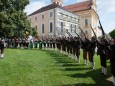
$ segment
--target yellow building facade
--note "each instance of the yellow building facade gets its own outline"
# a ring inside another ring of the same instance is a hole
[[[31,22],[31,26],[34,27],[35,27],[39,37],[50,36],[54,37],[55,36],[62,36],[67,35],[66,31],[69,31],[71,34],[74,30],[75,31],[79,34],[80,33],[79,24],[80,16],[77,15],[73,13],[68,11],[69,10],[65,10],[62,6],[62,0],[52,0],[52,4],[49,5],[41,8],[29,15],[28,18]]]
[[[52,4],[44,7],[38,10],[31,14],[30,14],[28,18],[30,19],[32,27],[36,27],[36,29],[39,37],[40,36],[59,36],[61,34],[66,34],[62,31],[66,31],[67,30],[71,32],[72,34],[72,29],[78,33],[80,34],[80,30],[79,27],[81,27],[81,28],[89,39],[93,36],[94,36],[94,34],[92,30],[91,29],[91,25],[92,27],[95,32],[97,36],[97,37],[102,35],[102,33],[100,29],[98,27],[99,17],[97,13],[97,9],[96,2],[95,0],[88,0],[83,2],[77,3],[70,5],[62,7],[63,5],[63,0],[52,0]]]
[[[97,11],[96,0],[88,0],[86,1],[74,4],[67,6],[63,7],[66,9],[80,16],[80,26],[88,38],[92,38],[90,37],[94,36],[94,34],[92,30],[91,31],[91,26],[95,32],[97,37],[101,36],[102,34],[101,30],[98,28],[99,18],[98,13],[97,15]]]

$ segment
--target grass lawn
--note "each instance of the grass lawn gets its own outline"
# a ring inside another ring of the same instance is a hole
[[[109,62],[108,63],[108,76],[106,77],[102,76],[101,73],[100,63],[99,56],[98,58],[95,54],[95,61],[96,65],[94,70],[89,70],[90,64],[88,66],[84,66],[83,64],[82,53],[81,56],[81,61],[79,64],[77,63],[73,60],[68,57],[68,56],[60,54],[58,51],[44,50],[30,50],[12,49],[5,49],[5,57],[4,59],[0,59],[0,86],[111,86],[111,83],[106,80],[107,78],[111,76]]]

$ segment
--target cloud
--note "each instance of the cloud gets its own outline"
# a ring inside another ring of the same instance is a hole
[[[108,33],[114,29],[115,28],[115,24],[114,21],[115,23],[115,18],[113,17],[115,13],[115,0],[96,0],[97,4],[97,8],[98,14],[102,23],[104,29],[106,33]]]
[[[62,2],[68,2],[70,0],[65,0]]]
[[[115,0],[110,0],[112,1],[108,2],[107,8],[107,12],[110,13],[115,12]]]
[[[106,0],[106,3],[105,0],[97,0],[98,11],[102,10],[104,13],[110,13],[115,12],[115,0],[110,0],[112,1]]]
[[[28,15],[42,7],[46,5],[44,1],[38,1],[40,0],[32,2],[30,4],[26,6],[24,12],[28,13],[26,14]]]
[[[77,0],[77,2],[81,2],[86,1],[88,0]]]

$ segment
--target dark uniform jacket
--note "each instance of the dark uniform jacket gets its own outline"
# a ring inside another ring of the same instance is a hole
[[[99,42],[97,44],[97,49],[98,47],[97,51],[97,55],[104,54],[105,54],[105,50],[104,47],[105,45]]]
[[[95,51],[96,46],[96,42],[94,41],[89,41],[88,48],[88,52],[94,53]]]
[[[0,49],[3,49],[4,47],[4,41],[1,40],[0,43]]]
[[[111,52],[111,58],[109,59],[115,59],[115,44],[111,44],[110,46]]]
[[[88,40],[84,40],[86,41],[81,41],[81,48],[84,50],[88,51],[90,41]]]

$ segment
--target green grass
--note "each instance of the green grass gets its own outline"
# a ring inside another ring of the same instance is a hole
[[[110,72],[109,63],[108,61],[108,76],[106,77],[102,76],[101,73],[101,69],[99,57],[98,58],[95,54],[95,64],[96,62],[95,70],[91,70],[89,69],[90,65],[86,66],[83,65],[82,53],[81,56],[81,63],[79,64],[77,63],[73,60],[69,58],[68,57],[68,56],[60,54],[58,51],[38,50],[30,50],[12,49],[5,49],[5,57],[4,59],[0,59],[0,86],[111,86],[111,83],[106,80],[107,78],[111,76]]]

